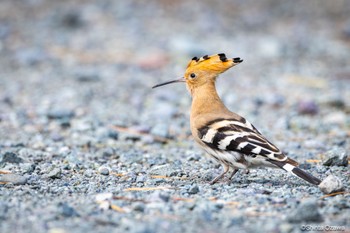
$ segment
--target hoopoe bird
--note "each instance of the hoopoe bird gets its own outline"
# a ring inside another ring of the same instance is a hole
[[[194,57],[188,64],[183,78],[155,85],[154,88],[177,82],[185,82],[188,90],[192,97],[192,102],[190,118],[190,122],[191,132],[196,142],[212,157],[224,167],[223,172],[209,183],[214,184],[232,169],[232,173],[229,177],[229,183],[239,169],[244,169],[248,174],[249,168],[262,167],[260,166],[280,168],[314,185],[319,185],[321,180],[304,171],[297,167],[298,163],[294,160],[288,157],[279,149],[262,135],[253,125],[244,118],[239,115],[228,110],[220,98],[216,90],[215,83],[218,75],[224,72],[230,68],[244,61],[239,58],[228,59],[225,54],[221,53],[210,56],[206,55],[200,58]]]

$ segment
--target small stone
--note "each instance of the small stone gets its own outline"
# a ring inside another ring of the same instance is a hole
[[[59,168],[55,168],[51,170],[47,175],[48,178],[56,179],[60,179],[61,177],[61,169]]]
[[[0,182],[11,183],[15,185],[23,185],[27,183],[27,177],[16,174],[11,174],[11,173],[9,174],[4,174],[0,176]]]
[[[171,168],[170,164],[165,164],[163,165],[156,165],[151,167],[149,171],[149,175],[155,175],[166,176],[168,173],[170,168]]]
[[[139,183],[143,183],[147,180],[147,176],[145,175],[138,175],[136,179],[136,182]]]
[[[64,138],[61,134],[57,132],[54,132],[50,134],[50,138],[55,142],[58,142],[63,140]]]
[[[95,82],[100,81],[100,77],[98,73],[95,70],[83,68],[78,70],[75,76],[76,76],[77,81],[82,82]]]
[[[108,138],[115,139],[113,140],[118,140],[119,138],[119,133],[115,130],[108,130],[107,134]]]
[[[58,214],[64,217],[69,217],[78,216],[78,215],[74,208],[70,206],[66,203],[59,203],[57,207],[58,209]]]
[[[332,107],[339,109],[344,109],[346,106],[346,104],[344,100],[339,98],[333,98],[329,100],[328,100],[326,104],[330,106],[331,107]]]
[[[3,154],[2,159],[0,163],[1,166],[1,164],[10,163],[14,163],[18,164],[23,162],[23,159],[17,156],[18,155],[12,152],[5,152],[5,154]]]
[[[89,178],[93,177],[93,172],[94,174],[93,170],[89,169],[88,169],[84,172],[84,176]]]
[[[98,170],[101,175],[103,175],[108,176],[110,172],[111,169],[109,167],[105,166],[101,166]]]
[[[80,12],[76,11],[75,9],[64,14],[61,22],[62,26],[73,29],[76,29],[83,26],[84,24],[84,22],[81,16]]]
[[[326,194],[328,194],[341,191],[344,190],[343,184],[342,184],[341,180],[337,177],[333,175],[328,175],[319,185],[319,187],[322,192]]]
[[[199,192],[199,187],[195,184],[194,184],[189,188],[188,193],[191,194],[195,194]]]
[[[22,169],[23,173],[27,173],[29,174],[33,173],[36,167],[36,165],[34,164],[29,163],[25,163],[21,166],[21,171]]]
[[[50,119],[69,119],[75,116],[74,111],[65,109],[54,109],[56,110],[52,110],[47,113],[47,117]]]
[[[109,158],[113,155],[115,154],[115,152],[113,148],[109,147],[107,148],[105,148],[102,152],[102,157]]]
[[[318,113],[318,108],[317,104],[313,101],[308,101],[304,100],[299,102],[298,105],[297,109],[299,114],[305,114],[314,115]]]
[[[344,149],[338,148],[326,152],[325,156],[327,158],[323,163],[324,166],[348,166],[348,157],[347,153]]]
[[[292,223],[309,222],[322,222],[323,218],[318,209],[317,200],[315,199],[309,199],[299,204],[299,206],[287,217],[288,221]]]
[[[145,205],[142,203],[137,203],[133,206],[133,210],[140,212],[144,212],[145,208]]]

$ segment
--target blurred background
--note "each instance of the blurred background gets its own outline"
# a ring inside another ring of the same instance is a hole
[[[81,140],[81,133],[90,130],[85,141],[93,143],[98,126],[109,127],[115,125],[168,138],[177,138],[181,140],[190,134],[188,122],[191,98],[182,84],[151,90],[152,85],[182,76],[188,62],[192,57],[224,52],[229,57],[241,57],[245,62],[222,75],[218,82],[219,93],[231,110],[245,116],[264,132],[269,134],[268,129],[274,129],[270,137],[278,138],[279,129],[299,129],[308,139],[325,132],[325,142],[329,135],[340,138],[333,143],[343,143],[349,132],[350,66],[348,61],[350,52],[350,1],[279,1],[275,0],[259,1],[158,1],[51,1],[35,0],[9,1],[3,0],[0,9],[0,102],[1,138],[11,144],[13,139],[27,144],[28,140],[40,145],[45,138],[70,144],[72,137]],[[286,133],[282,133],[280,137],[283,142]]]
[[[149,88],[155,84],[182,76],[188,61],[194,56],[224,52],[229,57],[241,57],[244,62],[223,75],[218,84],[221,95],[231,109],[254,118],[258,110],[266,104],[272,106],[281,105],[285,115],[289,115],[295,105],[298,112],[314,114],[329,112],[321,106],[328,103],[348,107],[350,67],[348,62],[350,49],[350,1],[279,1],[275,0],[259,1],[171,1],[86,1],[2,0],[0,11],[0,101],[2,121],[12,121],[4,127],[26,126],[28,118],[35,118],[55,112],[89,117],[107,123],[112,122],[123,125],[140,124],[149,127],[162,122],[170,123],[173,118],[183,114],[187,117],[191,99],[182,85],[153,90]],[[332,121],[346,118],[339,115],[329,117]],[[263,112],[269,116],[271,109],[267,109]]]

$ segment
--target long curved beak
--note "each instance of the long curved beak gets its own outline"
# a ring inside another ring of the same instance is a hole
[[[182,78],[175,80],[170,81],[159,84],[156,85],[151,88],[155,88],[166,85],[173,83],[181,82],[185,82],[185,78],[183,76]]]

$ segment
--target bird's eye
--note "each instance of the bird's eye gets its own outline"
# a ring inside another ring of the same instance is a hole
[[[195,78],[196,76],[196,74],[195,73],[191,73],[190,76],[191,78]]]

